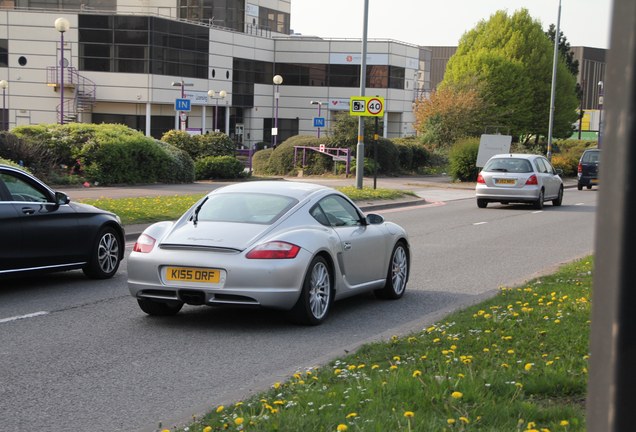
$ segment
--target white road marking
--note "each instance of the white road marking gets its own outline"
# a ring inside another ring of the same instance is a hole
[[[476,222],[478,223],[473,223],[474,226],[479,225],[486,224],[489,222]]]
[[[583,202],[579,203],[576,203],[575,206],[580,206],[585,205],[585,203],[581,203]]]
[[[34,313],[18,316],[11,317],[2,319],[0,319],[0,324],[15,321],[22,319],[24,319],[31,318],[48,314],[50,312],[44,311],[40,311]]]
[[[532,214],[536,214],[544,212],[542,211],[544,210],[539,210],[537,211],[533,211]]]

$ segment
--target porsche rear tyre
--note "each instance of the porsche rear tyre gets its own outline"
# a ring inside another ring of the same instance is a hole
[[[301,291],[299,298],[290,312],[292,320],[300,324],[309,325],[317,325],[322,323],[326,318],[333,302],[332,277],[330,268],[326,261],[323,257],[318,256],[313,259],[308,268]]]

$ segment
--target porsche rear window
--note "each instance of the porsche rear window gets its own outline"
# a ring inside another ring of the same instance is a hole
[[[495,159],[492,159],[487,162],[483,170],[487,172],[501,172],[522,173],[526,173],[533,172],[531,164],[528,159],[508,158],[499,158]]]
[[[265,224],[271,224],[277,220],[298,202],[296,199],[281,195],[248,193],[224,193],[210,195],[208,200],[202,206],[198,214],[198,221],[250,223]]]

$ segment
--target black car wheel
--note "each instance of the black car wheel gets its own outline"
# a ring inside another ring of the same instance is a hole
[[[170,302],[172,303],[163,302],[147,299],[137,299],[138,304],[142,311],[149,315],[154,316],[171,316],[175,315],[180,311],[183,306],[183,302]]]
[[[477,199],[477,204],[478,208],[486,208],[488,203],[485,199]]]
[[[538,199],[534,202],[534,208],[538,210],[539,210],[543,209],[544,205],[544,193],[543,188],[540,192]]]
[[[317,325],[321,323],[326,319],[332,303],[332,279],[329,267],[325,259],[317,255],[312,261],[308,269],[299,298],[291,311],[291,318],[298,323],[308,325]]]
[[[552,202],[553,206],[561,206],[563,197],[563,186],[561,186],[559,190],[558,197],[554,200]]]
[[[110,227],[104,227],[100,232],[95,243],[92,248],[90,259],[89,263],[83,268],[84,273],[90,278],[99,279],[104,279],[112,277],[117,271],[120,264],[120,259],[121,255],[120,250],[121,247],[120,240],[115,230]]]
[[[577,183],[577,188],[580,192],[583,188],[583,185],[581,183]]]
[[[378,298],[391,299],[398,299],[402,297],[405,291],[409,275],[409,259],[407,250],[405,244],[402,242],[398,242],[394,248],[391,256],[391,260],[389,264],[385,286],[381,289],[375,290],[374,293]]]

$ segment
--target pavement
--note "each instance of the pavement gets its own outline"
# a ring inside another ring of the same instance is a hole
[[[467,182],[453,182],[450,176],[420,176],[363,178],[363,187],[403,190],[411,192],[416,196],[406,195],[398,199],[386,200],[359,201],[355,203],[365,212],[378,211],[390,208],[437,203],[463,199],[472,199],[475,195],[475,183]],[[123,186],[58,187],[70,196],[72,200],[76,200],[108,198],[113,199],[124,198],[186,195],[205,193],[217,188],[234,183],[230,181],[198,181],[193,183],[183,184],[159,184]],[[272,179],[284,181],[296,181],[314,183],[331,187],[352,186],[358,186],[356,177],[338,178],[312,176],[310,177],[277,177]],[[130,241],[135,240],[148,225],[144,224],[126,225],[126,238]],[[563,180],[565,188],[576,187],[576,179],[567,178]]]

